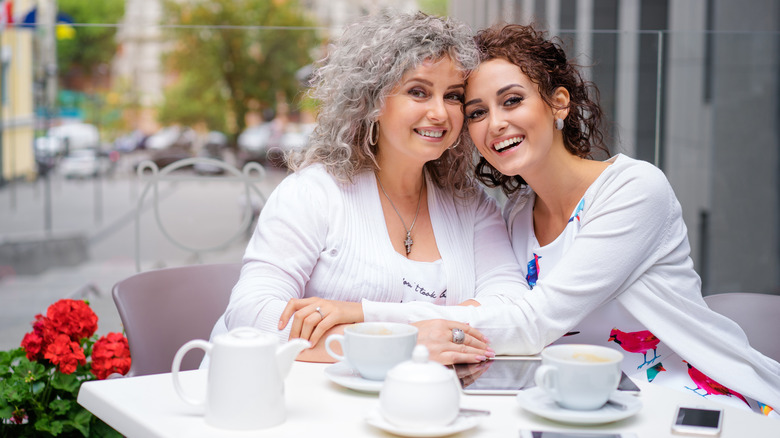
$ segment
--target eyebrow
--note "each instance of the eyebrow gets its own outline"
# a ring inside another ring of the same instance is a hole
[[[406,84],[413,82],[418,82],[431,87],[434,85],[431,81],[425,79],[417,78],[412,78],[407,81],[403,83]],[[447,89],[447,90],[456,89],[460,89],[465,88],[465,84],[462,83],[458,84],[450,85]]]
[[[520,84],[510,84],[506,86],[505,86],[496,91],[496,96],[499,96],[510,89],[515,88],[513,87],[525,88]],[[464,106],[472,105],[473,104],[480,103],[483,101],[482,100],[478,98],[469,101],[464,104]]]

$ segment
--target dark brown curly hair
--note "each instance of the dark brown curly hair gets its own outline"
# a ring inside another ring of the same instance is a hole
[[[565,147],[571,153],[580,157],[592,159],[594,149],[604,151],[609,157],[609,151],[604,142],[604,135],[602,131],[602,110],[599,104],[599,92],[594,84],[583,79],[576,65],[568,61],[565,53],[559,42],[546,38],[544,32],[536,30],[531,26],[510,24],[506,25],[496,25],[478,32],[474,38],[480,52],[480,61],[484,62],[493,59],[503,59],[516,65],[537,85],[542,98],[548,106],[553,107],[552,96],[558,87],[565,87],[570,94],[569,111],[568,115],[564,120],[564,127],[562,131]],[[484,157],[480,157],[475,169],[476,177],[488,187],[500,187],[507,195],[526,185],[525,179],[518,175],[504,175],[492,166]]]

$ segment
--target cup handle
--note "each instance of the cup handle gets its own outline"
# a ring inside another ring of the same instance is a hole
[[[339,361],[345,361],[345,356],[337,354],[331,349],[330,344],[335,341],[341,342],[342,348],[344,350],[345,339],[344,335],[340,334],[331,334],[326,340],[325,344],[325,348],[328,354],[334,358]]]
[[[204,340],[197,339],[188,342],[181,347],[177,352],[173,360],[172,367],[172,377],[174,388],[181,399],[190,404],[197,406],[205,406],[206,400],[205,398],[200,400],[190,396],[184,391],[179,379],[179,374],[181,362],[186,353],[193,349],[198,348],[203,349],[207,355],[211,353],[212,344]]]
[[[554,400],[558,401],[557,374],[557,370],[555,367],[548,365],[540,365],[535,372],[535,384],[549,393]]]

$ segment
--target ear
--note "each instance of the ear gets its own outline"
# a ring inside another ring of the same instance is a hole
[[[569,111],[570,97],[569,91],[564,87],[560,86],[553,92],[551,100],[552,104],[553,116],[557,118],[565,119],[568,115]]]

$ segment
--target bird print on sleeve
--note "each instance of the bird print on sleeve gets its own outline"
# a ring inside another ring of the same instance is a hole
[[[648,382],[652,382],[660,372],[666,371],[661,362],[658,362],[658,363],[646,369],[647,380]]]
[[[614,327],[610,334],[609,341],[615,342],[625,351],[633,353],[642,353],[644,357],[643,363],[636,368],[640,369],[645,365],[651,365],[659,357],[657,353],[657,347],[660,341],[657,337],[647,330],[632,332],[623,332]],[[648,361],[647,354],[649,350],[653,351],[653,358]]]
[[[539,259],[542,257],[534,253],[534,258],[528,262],[527,266],[528,270],[526,277],[527,282],[531,289],[535,286],[538,279],[539,269]]]
[[[693,382],[696,386],[696,388],[685,387],[686,388],[703,397],[710,395],[725,395],[730,397],[733,396],[740,399],[750,406],[747,400],[740,393],[736,392],[713,380],[684,360],[688,368],[688,373]],[[701,395],[700,390],[704,391],[705,393]]]

